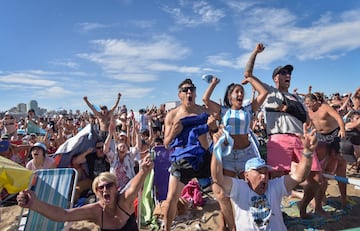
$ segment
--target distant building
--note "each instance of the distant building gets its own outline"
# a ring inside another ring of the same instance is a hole
[[[17,108],[18,112],[23,113],[27,113],[27,105],[24,103],[19,103],[17,106]]]
[[[28,108],[29,110],[32,109],[34,110],[36,115],[40,114],[39,113],[38,102],[36,100],[32,100],[29,102],[29,106]]]
[[[165,105],[165,110],[168,111],[175,108],[180,105],[180,101],[172,101],[164,103]]]

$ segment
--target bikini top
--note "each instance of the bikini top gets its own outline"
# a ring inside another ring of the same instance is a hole
[[[252,117],[252,108],[251,104],[248,105],[238,110],[233,110],[233,109],[222,106],[221,109],[222,124],[229,129],[230,130],[228,130],[231,135],[239,135],[246,134],[250,133],[250,124]]]
[[[121,210],[129,217],[126,223],[122,228],[118,229],[104,229],[103,226],[103,211],[102,209],[101,224],[101,231],[138,231],[138,226],[136,220],[135,214],[130,214],[128,213],[118,205],[118,203],[117,202],[117,207]]]

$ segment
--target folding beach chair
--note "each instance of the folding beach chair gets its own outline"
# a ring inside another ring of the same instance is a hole
[[[167,196],[169,176],[170,174],[168,170],[171,164],[170,160],[170,156],[173,151],[173,149],[166,149],[165,146],[156,146],[153,148],[154,156],[154,197],[157,203],[158,202],[165,200]]]
[[[73,205],[73,203],[78,175],[76,169],[72,168],[56,168],[54,169],[44,169],[36,170],[33,174],[30,184],[29,188],[35,192],[39,200],[64,208],[71,208]],[[29,210],[26,217],[21,216],[19,227],[19,230],[58,230],[62,230],[64,226],[64,222],[56,222],[48,219],[35,211]],[[23,209],[20,214],[23,215]]]

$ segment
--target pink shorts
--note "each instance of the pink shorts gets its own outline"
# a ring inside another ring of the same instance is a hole
[[[299,162],[302,156],[303,146],[300,138],[293,134],[274,134],[270,136],[270,137],[267,143],[267,163],[275,169],[275,171],[291,171],[291,162],[293,161],[297,163]],[[322,171],[320,163],[317,157],[316,152],[313,157],[311,171]]]

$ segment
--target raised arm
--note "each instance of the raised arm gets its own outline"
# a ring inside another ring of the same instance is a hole
[[[108,134],[104,143],[103,152],[106,154],[110,151],[111,141],[115,135],[116,126],[115,121],[115,117],[113,116],[112,115],[109,126]]]
[[[144,183],[146,177],[150,172],[153,168],[154,164],[150,157],[150,154],[149,154],[143,158],[141,162],[141,166],[138,173],[135,176],[131,181],[129,188],[127,188],[124,194],[124,196],[127,202],[132,204],[134,200],[138,195],[139,190],[140,190]]]
[[[119,103],[121,97],[121,93],[118,93],[118,97],[115,103],[110,110],[111,113],[113,113],[117,107]]]
[[[250,83],[252,86],[258,93],[257,97],[252,101],[252,108],[253,112],[256,112],[258,110],[265,100],[267,96],[268,92],[259,79],[253,76],[248,76],[250,77],[245,77],[245,78],[242,82],[242,84],[245,84]]]
[[[252,53],[247,63],[245,68],[244,75],[245,77],[249,77],[253,75],[253,70],[255,61],[257,54],[262,52],[265,48],[263,44],[262,43],[258,43]]]
[[[311,170],[312,161],[314,153],[314,151],[317,145],[316,135],[316,131],[315,129],[310,132],[307,133],[307,132],[305,123],[303,126],[304,134],[301,138],[303,146],[303,154],[299,163],[296,168],[295,172],[293,174],[284,176],[285,185],[288,192],[289,192],[294,188],[300,183],[304,181],[308,176]]]
[[[208,87],[204,93],[203,97],[202,98],[203,102],[208,109],[209,109],[212,114],[218,113],[219,115],[220,111],[220,105],[214,101],[210,100],[212,93],[216,86],[220,81],[215,75],[212,79],[212,80],[208,86]]]
[[[95,116],[99,116],[100,114],[89,101],[87,96],[84,96],[83,98],[85,102],[92,111],[93,112]]]
[[[211,166],[211,174],[212,180],[215,186],[213,189],[217,190],[220,187],[226,195],[229,195],[232,187],[232,181],[231,177],[225,176],[223,174],[223,167],[221,162],[217,159],[215,154],[212,155]],[[213,140],[214,144],[216,144],[223,133],[223,129],[219,129],[219,131],[213,135]]]
[[[25,208],[28,208],[39,213],[48,218],[54,221],[61,222],[70,221],[74,221],[87,220],[94,221],[96,217],[94,211],[95,204],[89,204],[82,207],[69,209],[64,209],[60,207],[55,206],[42,201],[38,200],[34,192],[30,190],[24,190],[18,194],[17,199],[18,205]]]

